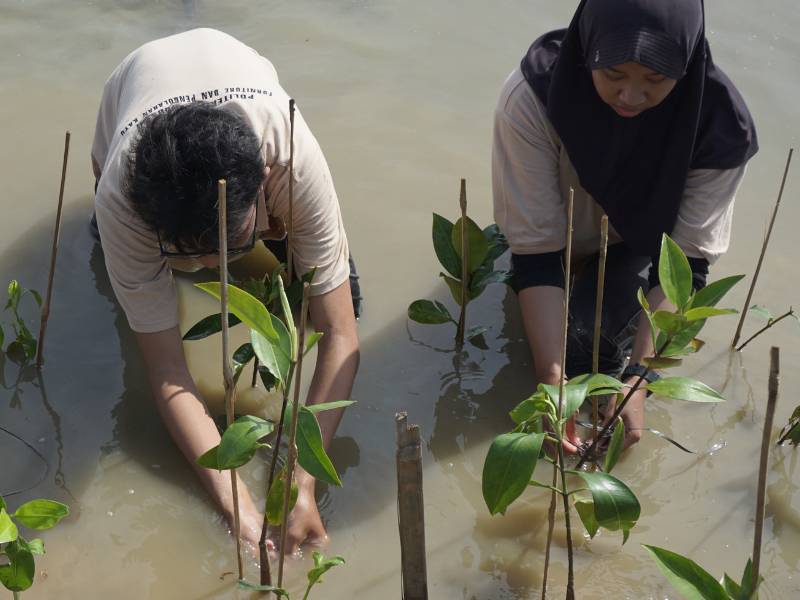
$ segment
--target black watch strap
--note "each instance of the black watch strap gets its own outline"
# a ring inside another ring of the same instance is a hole
[[[661,378],[659,374],[653,370],[651,370],[639,363],[631,363],[626,366],[622,373],[621,377],[623,380],[634,376],[642,377],[649,383],[653,383]],[[648,396],[652,393],[648,390],[647,394]]]

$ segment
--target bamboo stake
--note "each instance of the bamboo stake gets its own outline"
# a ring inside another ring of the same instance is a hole
[[[45,298],[41,310],[41,316],[40,327],[37,345],[36,368],[41,369],[43,362],[43,351],[46,329],[50,311],[52,292],[62,217],[63,200],[71,134],[68,130],[65,135],[64,150],[60,186],[58,200],[56,220],[51,251],[50,263],[47,287]]]
[[[396,434],[396,460],[398,491],[398,523],[401,546],[402,578],[402,600],[428,600],[425,536],[423,483],[420,430],[418,425],[408,426],[406,412],[395,414]]]
[[[300,386],[303,362],[303,353],[305,342],[305,334],[309,292],[309,282],[304,282],[298,338],[296,369],[296,378],[294,389],[293,406],[286,471],[286,482],[284,488],[283,509],[280,539],[278,576],[277,587],[282,586],[288,525],[290,494],[291,496],[291,487],[297,454],[296,442],[298,418],[300,403]]]
[[[559,388],[558,417],[559,422],[564,417],[566,352],[568,328],[569,305],[571,282],[571,261],[573,221],[574,189],[570,188],[567,211],[567,228],[565,258],[565,280],[564,297],[563,332],[561,352],[561,368]],[[574,600],[574,562],[571,529],[569,496],[567,492],[564,451],[561,439],[563,432],[559,432],[559,442],[557,443],[558,461],[561,478],[561,491],[564,507],[568,561],[568,578],[565,600]]]
[[[752,574],[753,578],[753,591],[757,589],[759,578],[762,538],[765,513],[765,501],[769,446],[778,395],[780,369],[779,348],[772,347],[770,353],[770,365],[768,391],[768,400],[762,437],[757,496],[757,504],[755,521]]]
[[[222,179],[218,181],[219,262],[221,315],[222,352],[226,418],[227,427],[231,425],[234,419],[235,387],[230,359],[228,313],[228,271],[227,248],[227,212],[226,181]],[[236,469],[231,469],[230,473],[234,507],[234,532],[236,540],[238,575],[240,580],[244,579],[240,532],[240,520],[238,490],[238,479]]]
[[[597,374],[599,371],[599,350],[602,319],[602,311],[604,292],[604,284],[606,264],[608,240],[608,219],[607,215],[603,215],[601,219],[601,241],[599,257],[596,301],[593,344],[593,373]],[[597,444],[598,434],[599,410],[599,400],[597,396],[592,396],[592,403],[593,443]]]
[[[547,586],[549,572],[550,554],[555,523],[556,499],[556,494],[555,489],[558,482],[558,468],[554,461],[553,465],[552,482],[551,486],[553,489],[551,493],[550,503],[548,511],[548,531],[545,552],[545,557],[542,582],[542,600],[546,600]]]
[[[469,256],[468,240],[467,215],[466,182],[462,177],[460,187],[460,196],[459,200],[461,212],[461,308],[457,331],[457,344],[459,348],[464,345],[466,315],[466,307],[468,300]]]
[[[742,310],[738,324],[731,346],[735,349],[740,338],[743,325],[752,297],[771,235],[784,190],[794,150],[790,148],[788,155],[786,164],[777,199],[772,214],[753,278]]]
[[[790,316],[795,315],[792,307],[788,311],[782,315],[776,318],[769,321],[766,326],[763,327],[757,331],[739,346],[736,349],[737,352],[741,350],[754,339],[775,325],[782,320]]]
[[[293,239],[293,205],[294,201],[293,190],[293,184],[294,140],[295,102],[293,98],[289,98],[290,135],[289,179],[289,215],[287,231],[287,272],[288,280],[287,285],[291,284],[293,277],[293,249],[292,245]]]

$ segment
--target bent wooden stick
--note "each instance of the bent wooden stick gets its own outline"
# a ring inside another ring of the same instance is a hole
[[[71,134],[68,130],[65,135],[64,151],[60,187],[58,200],[56,220],[51,251],[50,263],[47,287],[45,296],[41,311],[41,316],[40,327],[37,344],[37,349],[36,364],[37,368],[41,368],[43,364],[43,351],[46,329],[50,311],[52,293],[62,215],[63,200]]]
[[[230,359],[229,346],[228,301],[227,223],[227,215],[226,180],[218,180],[219,257],[222,349],[223,373],[224,382],[226,421],[228,427],[234,422],[235,386]],[[234,533],[236,541],[238,574],[240,580],[243,580],[243,562],[240,535],[240,523],[237,469],[231,469],[230,474],[234,508]]]
[[[468,268],[469,262],[468,232],[467,225],[467,210],[466,187],[465,179],[461,178],[460,196],[459,200],[461,213],[461,308],[457,331],[457,344],[459,348],[463,346],[465,334],[466,316],[466,307],[468,300],[468,282],[469,272]]]
[[[287,285],[291,285],[293,276],[293,251],[292,247],[293,237],[293,205],[294,201],[293,188],[293,172],[294,150],[294,131],[295,109],[295,102],[293,98],[290,98],[289,103],[290,133],[289,179],[289,212],[288,210],[289,220],[287,230]]]
[[[792,158],[794,149],[790,148],[783,176],[778,195],[763,244],[754,275],[743,307],[735,334],[732,342],[731,347],[735,349],[740,338],[742,329],[760,271],[771,235],[784,190]]]

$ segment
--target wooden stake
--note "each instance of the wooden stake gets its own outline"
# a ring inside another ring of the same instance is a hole
[[[62,215],[63,200],[71,134],[68,130],[65,135],[64,151],[60,186],[58,200],[56,220],[51,251],[50,265],[46,293],[41,311],[41,317],[39,334],[37,344],[36,367],[41,369],[43,362],[43,351],[46,329],[50,311],[52,293]]]
[[[226,180],[218,180],[218,187],[219,257],[222,348],[223,374],[225,397],[226,422],[228,427],[234,422],[235,385],[230,359],[228,313],[228,287],[227,234],[227,215]],[[234,532],[236,540],[238,575],[240,580],[244,579],[240,534],[240,521],[238,491],[238,479],[236,470],[231,468],[230,473],[234,507]]]
[[[571,283],[571,260],[573,225],[574,189],[570,187],[567,210],[567,223],[565,261],[564,309],[562,330],[563,334],[561,352],[561,369],[559,387],[558,418],[559,422],[564,417],[566,352],[568,329],[569,306]],[[560,441],[563,431],[558,437],[557,450],[564,508],[568,559],[568,579],[565,600],[574,600],[574,562],[571,529],[570,510],[570,502],[567,493],[564,452],[563,445]]]
[[[402,600],[428,600],[424,512],[423,481],[420,430],[418,425],[407,426],[407,413],[402,412],[395,415],[396,433],[396,459],[398,490],[398,521],[401,549],[402,573]]]
[[[765,514],[765,500],[768,463],[769,447],[778,395],[780,367],[779,348],[772,347],[770,353],[770,365],[768,391],[768,397],[762,441],[759,470],[753,553],[753,566],[752,570],[753,580],[753,590],[757,590],[759,579],[762,537]]]
[[[290,133],[289,181],[289,215],[287,231],[287,285],[291,285],[293,277],[293,250],[292,246],[293,238],[293,204],[294,200],[293,189],[293,172],[294,150],[294,130],[295,108],[295,102],[293,98],[290,98],[289,103]]]
[[[790,147],[784,172],[777,199],[772,214],[753,278],[743,307],[738,324],[731,346],[735,349],[740,338],[743,325],[752,297],[771,235],[774,224],[781,201],[791,162],[794,149]]]
[[[601,242],[599,255],[597,289],[594,326],[593,349],[593,373],[597,374],[599,371],[599,350],[602,320],[602,311],[604,291],[604,285],[608,240],[608,219],[607,215],[603,215],[601,219]],[[599,411],[599,400],[597,396],[592,396],[592,401],[593,443],[597,444],[598,433]]]
[[[302,374],[303,358],[303,352],[305,344],[306,316],[307,318],[309,291],[310,287],[308,282],[304,282],[303,289],[298,339],[296,369],[294,383],[294,391],[292,416],[288,449],[286,481],[284,487],[283,509],[280,539],[278,577],[277,588],[282,586],[288,526],[289,508],[291,489],[295,465],[297,458],[296,437],[300,403],[300,386]]]
[[[542,600],[546,600],[547,587],[552,540],[553,536],[555,521],[555,513],[557,504],[555,491],[551,491],[550,503],[548,511],[548,531],[546,543],[542,583]],[[555,488],[558,482],[558,467],[554,462],[553,466],[552,481],[551,487]]]
[[[460,198],[459,200],[461,212],[461,308],[457,331],[457,344],[459,348],[463,347],[465,335],[466,308],[468,301],[469,269],[468,271],[469,261],[468,234],[467,219],[466,181],[462,177],[460,187]]]

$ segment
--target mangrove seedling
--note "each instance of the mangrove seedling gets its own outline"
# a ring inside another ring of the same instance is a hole
[[[461,179],[461,217],[455,224],[440,215],[433,213],[432,237],[435,253],[445,272],[440,273],[460,311],[458,321],[453,317],[445,305],[438,301],[416,300],[408,307],[408,316],[411,320],[424,324],[436,324],[453,323],[456,327],[456,342],[460,348],[465,339],[470,339],[486,331],[486,327],[476,326],[465,332],[467,304],[474,300],[492,283],[507,282],[509,272],[502,270],[494,270],[494,263],[508,248],[506,240],[495,224],[491,225],[482,230],[466,213],[466,195],[465,180]]]
[[[318,583],[322,582],[322,576],[333,567],[345,564],[345,559],[340,556],[326,557],[316,550],[312,554],[315,566],[307,572],[307,576],[308,582],[302,600],[308,600],[312,588]],[[285,589],[268,585],[257,585],[242,581],[239,581],[239,587],[253,591],[263,591],[272,592],[279,598],[284,598],[287,600],[291,600],[291,596]]]
[[[644,376],[630,386],[608,375],[595,373],[578,376],[559,386],[539,384],[535,393],[515,407],[509,414],[516,427],[510,432],[500,435],[491,444],[483,467],[482,484],[484,499],[491,514],[504,513],[511,503],[529,486],[544,488],[565,499],[572,497],[575,508],[589,535],[593,537],[600,528],[623,533],[623,545],[640,516],[640,505],[633,492],[621,481],[610,474],[622,452],[625,436],[620,413],[633,392],[643,384]],[[732,276],[713,283],[693,294],[691,269],[683,251],[665,234],[662,241],[658,277],[666,296],[677,307],[674,312],[663,310],[651,311],[643,292],[639,290],[639,300],[649,320],[656,353],[644,362],[647,369],[667,369],[681,364],[681,357],[695,352],[702,346],[696,338],[706,319],[736,311],[714,307],[742,276]],[[588,447],[576,469],[565,469],[560,451],[554,460],[542,450],[547,440],[559,451],[565,435],[567,421],[577,413],[588,396],[615,394],[618,400],[614,415],[597,439],[610,441],[602,471],[588,472],[579,469],[584,461],[594,459],[597,443]],[[701,382],[685,377],[665,377],[644,386],[661,397],[712,404],[723,400],[719,393]],[[562,474],[561,486],[557,488],[555,476],[551,485],[533,477],[538,462],[547,462],[558,467]],[[565,479],[566,474],[580,478],[583,487],[570,488]],[[571,533],[567,530],[568,549],[571,549]],[[565,502],[565,517],[570,507]]]
[[[302,357],[310,351],[322,336],[318,333],[312,333],[300,349],[301,340],[296,327],[282,277],[278,275],[270,280],[276,287],[283,319],[269,312],[262,300],[233,285],[228,286],[229,323],[233,317],[250,328],[251,341],[234,352],[234,384],[241,374],[244,366],[256,355],[260,364],[259,371],[267,373],[276,387],[283,392],[283,405],[270,465],[266,493],[261,549],[262,585],[271,585],[266,544],[267,523],[275,526],[283,524],[294,505],[297,494],[294,482],[287,486],[287,468],[277,471],[278,462],[285,466],[288,459],[279,456],[285,423],[294,421],[293,408],[287,401]],[[275,429],[275,423],[253,416],[240,416],[222,434],[220,443],[197,459],[198,464],[207,468],[221,470],[236,469],[248,463],[262,447],[271,448],[261,441]],[[317,479],[340,487],[341,481],[323,446],[321,431],[315,415],[320,411],[344,408],[354,403],[345,400],[309,406],[299,406],[297,417],[296,455],[298,464]],[[219,282],[197,283],[198,288],[217,298],[221,296]],[[303,301],[300,313],[306,312],[306,305]]]
[[[8,299],[5,307],[6,311],[11,311],[13,318],[12,327],[15,338],[4,351],[8,354],[18,354],[29,360],[36,356],[37,346],[37,341],[28,328],[19,311],[21,301],[27,295],[31,295],[38,307],[42,307],[42,297],[36,290],[23,288],[16,280],[12,280],[8,286]],[[5,333],[0,325],[0,348],[5,340]]]
[[[31,500],[18,507],[14,513],[8,513],[8,506],[0,495],[0,583],[13,593],[15,600],[19,594],[32,586],[35,575],[35,555],[43,555],[45,551],[44,542],[38,538],[28,540],[19,534],[18,525],[39,531],[50,529],[70,513],[68,506],[57,501],[42,499]]]

